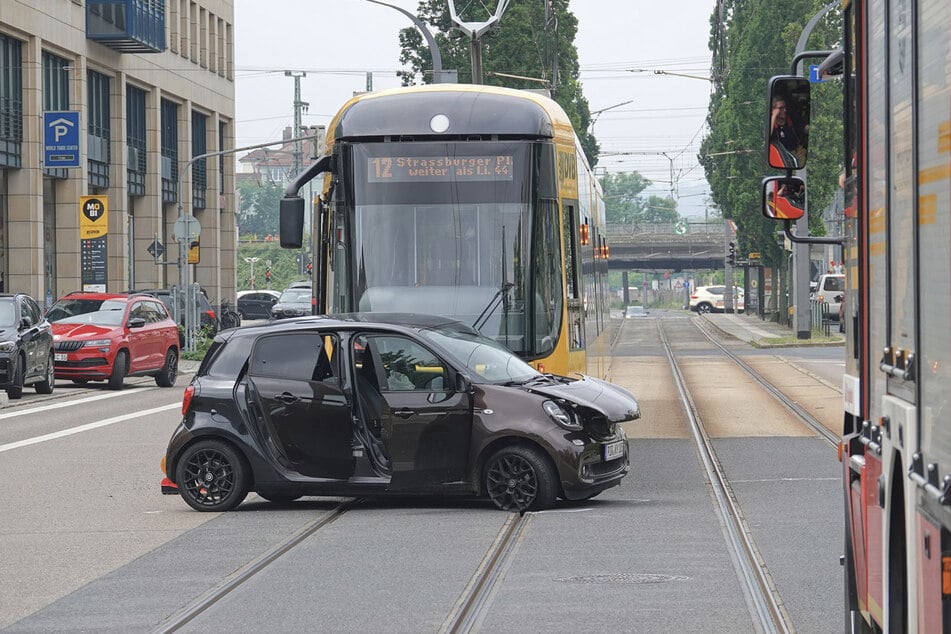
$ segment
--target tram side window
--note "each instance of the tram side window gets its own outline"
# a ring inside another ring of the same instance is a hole
[[[579,254],[577,242],[579,234],[578,212],[576,204],[565,204],[563,212],[563,230],[565,249],[565,268],[567,297],[569,301],[569,318],[571,333],[570,343],[571,349],[579,349],[584,347],[582,318],[579,309],[571,310],[571,299],[580,301],[581,295],[578,276],[580,269]]]
[[[553,350],[561,328],[561,318],[564,299],[562,295],[562,269],[564,262],[562,255],[557,203],[553,200],[540,200],[535,228],[534,262],[535,302],[535,353],[546,354]]]

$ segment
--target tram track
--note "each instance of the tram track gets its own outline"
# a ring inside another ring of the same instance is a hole
[[[803,407],[788,396],[779,388],[769,381],[759,372],[749,364],[718,341],[709,331],[706,326],[701,326],[699,320],[692,320],[697,329],[705,336],[707,340],[744,371],[765,390],[801,420],[805,424],[833,446],[837,446],[840,440],[839,436],[833,433]],[[796,367],[797,372],[804,372]],[[657,326],[662,327],[659,320]],[[820,381],[817,377],[812,380]]]
[[[359,500],[351,499],[342,502],[303,527],[244,566],[215,586],[208,590],[194,601],[169,617],[153,630],[153,634],[169,634],[179,631],[211,607],[219,602],[232,592],[250,580],[277,560],[322,528],[337,520]]]
[[[511,513],[505,520],[499,531],[438,631],[447,634],[462,634],[478,631],[483,619],[489,614],[495,590],[504,577],[504,572],[513,559],[519,544],[533,517],[533,513]],[[347,512],[360,503],[362,499],[347,499],[318,517],[238,570],[215,586],[209,589],[191,603],[167,618],[157,627],[152,630],[153,634],[170,634],[181,631],[207,611],[323,528],[338,520]]]
[[[698,409],[694,402],[661,320],[657,324],[660,339],[665,352],[678,393],[688,418],[689,424],[721,522],[732,559],[744,588],[751,612],[759,631],[785,633],[794,631],[763,560],[756,547],[723,468],[720,464],[710,438],[706,431]]]

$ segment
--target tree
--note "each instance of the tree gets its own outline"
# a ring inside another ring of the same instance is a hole
[[[699,158],[711,187],[713,201],[725,217],[736,222],[741,251],[757,251],[763,254],[764,264],[778,266],[783,258],[776,240],[777,223],[761,217],[760,182],[764,174],[775,173],[766,166],[766,133],[768,117],[767,86],[771,75],[788,74],[797,42],[807,22],[827,4],[827,0],[785,0],[779,3],[768,0],[722,0],[711,18],[711,49],[713,53],[714,90],[711,96],[708,117],[709,133],[702,142]],[[810,221],[810,235],[822,235],[821,211],[831,201],[842,167],[842,84],[814,85],[808,159]],[[808,50],[825,50],[837,48],[841,37],[841,12],[835,8],[816,26],[806,46]]]
[[[631,173],[606,174],[599,179],[605,199],[606,219],[608,223],[617,224],[635,224],[643,219],[646,205],[640,195],[652,183],[636,171]]]
[[[550,83],[553,99],[565,110],[577,134],[589,164],[593,167],[598,161],[599,145],[589,130],[591,120],[590,109],[581,89],[577,51],[573,43],[577,30],[577,19],[568,9],[568,0],[511,0],[496,29],[481,38],[484,83],[522,89],[539,89],[543,84],[539,82],[500,76],[493,73],[544,80]],[[472,83],[472,71],[469,39],[452,24],[447,0],[420,0],[416,16],[429,26],[439,48],[443,69],[457,69],[459,83]],[[401,52],[399,61],[410,69],[397,72],[404,84],[431,83],[433,78],[431,55],[420,32],[413,26],[400,31]],[[487,20],[495,10],[495,2],[456,6],[466,22]]]
[[[262,184],[246,181],[238,184],[237,188],[239,193],[240,203],[237,222],[241,234],[251,234],[259,236],[277,235],[279,228],[279,210],[280,200],[283,195],[283,186],[275,183]]]

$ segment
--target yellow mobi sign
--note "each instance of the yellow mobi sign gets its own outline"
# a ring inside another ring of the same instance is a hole
[[[80,196],[80,239],[91,239],[105,236],[108,232],[108,207],[107,196]]]

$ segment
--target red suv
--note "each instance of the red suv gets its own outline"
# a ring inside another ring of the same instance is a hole
[[[54,341],[55,377],[79,383],[105,379],[111,389],[122,389],[125,376],[153,376],[160,387],[172,387],[177,377],[179,354],[179,329],[160,300],[151,296],[105,293],[74,292],[62,297],[46,311],[46,319],[52,323]]]

